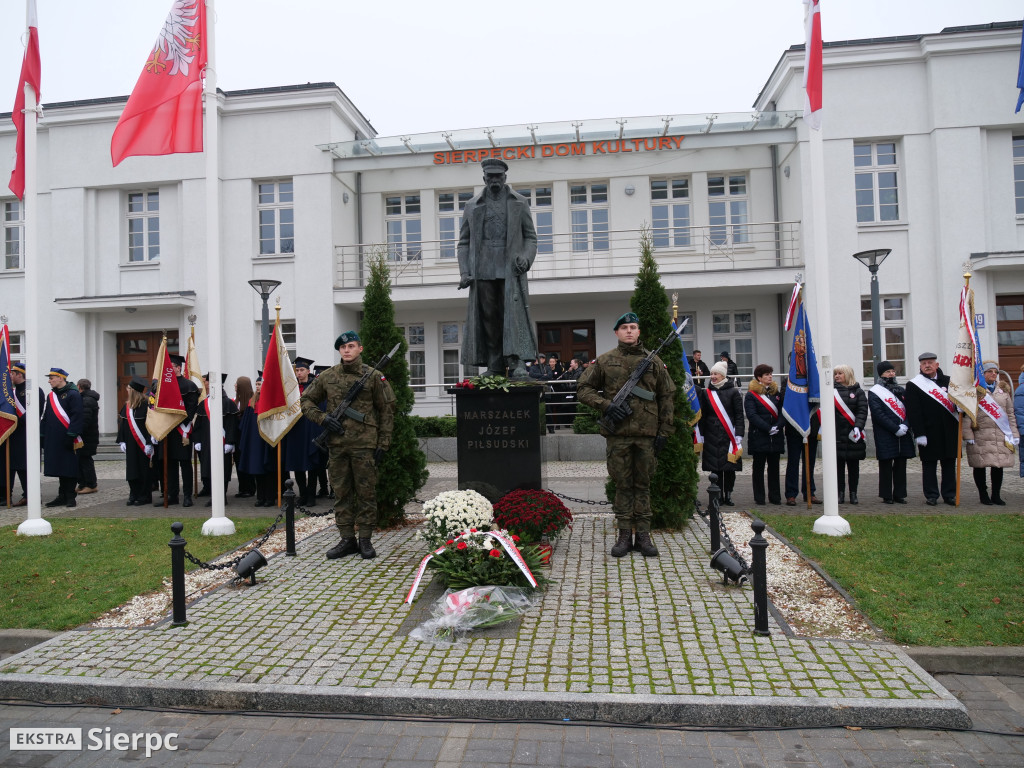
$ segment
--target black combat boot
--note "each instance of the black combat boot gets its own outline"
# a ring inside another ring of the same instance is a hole
[[[635,537],[635,549],[641,553],[645,557],[659,557],[659,552],[652,539],[649,531],[637,531]]]
[[[193,506],[193,500],[191,495],[185,494],[183,497],[182,507],[189,507]]]
[[[371,559],[376,558],[377,554],[371,542],[371,538],[359,538],[358,545],[359,553],[363,559]]]
[[[326,559],[335,559],[355,554],[360,551],[358,546],[354,537],[343,537],[340,542],[326,552]]]
[[[632,548],[632,531],[629,529],[619,529],[617,542],[612,546],[610,554],[614,557],[622,557],[628,554]]]

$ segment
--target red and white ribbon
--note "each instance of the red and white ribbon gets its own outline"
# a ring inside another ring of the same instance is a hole
[[[730,453],[735,454],[739,452],[739,447],[737,441],[734,427],[720,400],[717,392],[712,389],[708,389],[709,400],[713,409],[726,432],[729,438],[731,445]]]
[[[856,428],[856,419],[850,408],[845,403],[837,390],[834,390],[834,398],[838,413],[848,422],[850,426]]]
[[[958,418],[957,413],[957,409],[953,402],[948,396],[945,390],[939,387],[936,382],[920,374],[919,374],[910,381],[937,402],[941,404],[950,416],[955,419]]]
[[[145,453],[149,443],[148,439],[144,436],[136,420],[134,412],[126,406],[126,416],[132,436],[138,447],[141,451]]]
[[[990,393],[986,393],[978,402],[978,406],[982,410],[993,420],[1004,436],[1004,441],[1012,451],[1014,447],[1014,435],[1006,412],[995,400]]]
[[[755,398],[776,418],[778,417],[778,409],[775,404],[768,398],[756,392],[750,391],[749,394]]]
[[[899,419],[902,423],[906,421],[906,411],[904,406],[892,392],[880,384],[875,384],[869,391],[881,400]]]
[[[801,284],[799,282],[795,284],[784,321],[784,329],[787,331],[791,329],[796,313],[797,308],[799,304],[799,297],[801,288]]]
[[[61,405],[55,391],[51,391],[48,397],[48,401],[52,410],[62,425],[67,429],[70,425],[70,419],[66,412]],[[73,450],[76,450],[83,446],[84,442],[80,436],[76,436],[74,440],[74,445]]]

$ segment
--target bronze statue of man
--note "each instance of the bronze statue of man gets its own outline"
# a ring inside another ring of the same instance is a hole
[[[470,288],[465,337],[461,352],[462,366],[486,367],[485,376],[510,374],[512,379],[528,379],[524,361],[533,359],[537,352],[536,337],[529,313],[529,298],[526,273],[533,264],[537,251],[537,238],[528,200],[509,188],[506,182],[507,163],[491,157],[481,162],[485,189],[467,204],[463,216],[457,252],[461,279],[458,288]]]

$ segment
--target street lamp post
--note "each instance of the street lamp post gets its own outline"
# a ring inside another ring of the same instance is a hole
[[[872,327],[872,377],[877,376],[877,367],[880,360],[882,346],[880,320],[880,308],[879,285],[877,275],[879,267],[886,257],[891,253],[891,249],[876,249],[855,253],[854,257],[869,269],[871,276],[871,305]]]
[[[268,302],[272,292],[282,283],[280,281],[268,279],[256,279],[247,281],[260,296],[262,301],[262,326],[263,358],[265,360],[268,352],[270,331],[269,320],[269,309]]]

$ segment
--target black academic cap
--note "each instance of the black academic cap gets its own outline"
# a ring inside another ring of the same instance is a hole
[[[303,357],[296,357],[293,364],[295,368],[302,367],[312,369],[314,361],[311,359]]]

